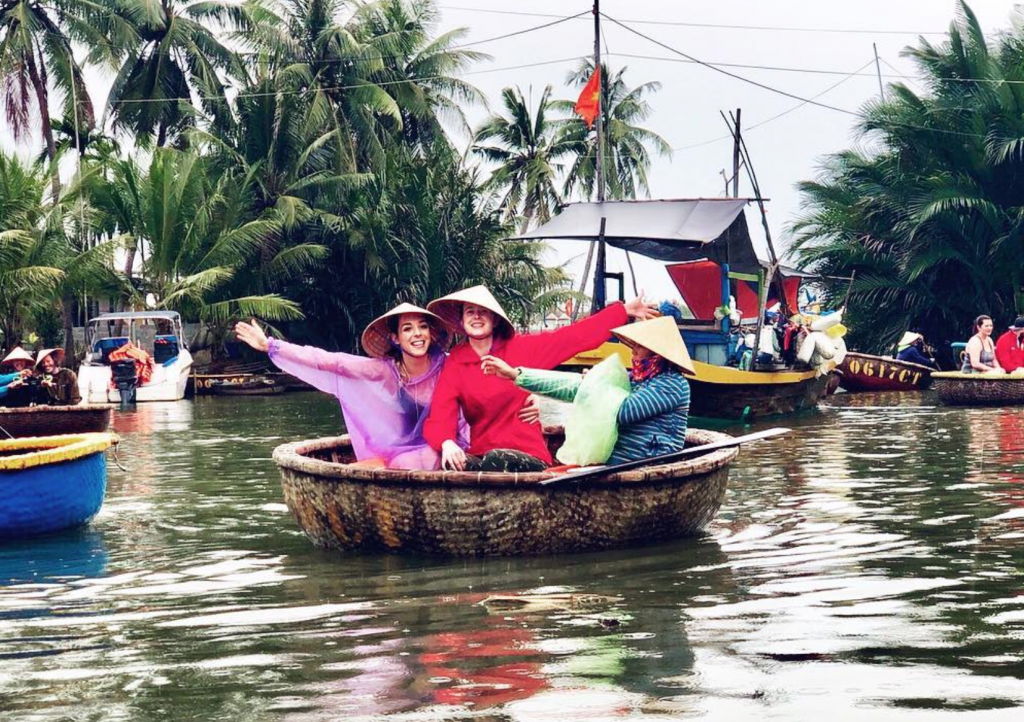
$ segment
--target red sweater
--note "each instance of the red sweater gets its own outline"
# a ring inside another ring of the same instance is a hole
[[[999,337],[995,347],[995,356],[1001,368],[1007,372],[1011,372],[1018,368],[1024,367],[1024,350],[1018,341],[1017,333],[1009,329]]]
[[[485,376],[481,369],[481,359],[468,343],[462,343],[452,350],[441,374],[432,400],[430,413],[422,431],[429,446],[440,452],[443,441],[456,438],[460,405],[470,426],[470,453],[479,456],[495,449],[516,449],[532,455],[548,464],[552,461],[539,424],[527,424],[517,417],[529,393],[509,381],[492,375]],[[617,303],[588,318],[557,330],[525,335],[516,335],[508,340],[495,339],[489,354],[504,360],[512,366],[551,369],[579,353],[596,348],[610,338],[612,330],[629,320],[622,303]]]

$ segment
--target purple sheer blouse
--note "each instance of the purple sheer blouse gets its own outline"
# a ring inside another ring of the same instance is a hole
[[[433,470],[439,468],[440,456],[424,440],[422,430],[429,413],[431,400],[446,357],[442,352],[432,353],[430,367],[423,375],[403,382],[396,362],[389,358],[380,359],[327,351],[318,348],[293,344],[270,338],[268,354],[275,365],[320,390],[336,397],[340,403],[343,417],[357,459],[382,458],[389,468]],[[468,448],[468,426],[460,419],[459,445]]]

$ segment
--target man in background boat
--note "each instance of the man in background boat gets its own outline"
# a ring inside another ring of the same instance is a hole
[[[78,388],[77,374],[70,369],[62,366],[65,355],[63,349],[53,348],[40,351],[35,364],[36,374],[40,379],[39,392],[36,399],[36,403],[58,406],[77,405],[82,401]]]
[[[0,363],[0,405],[6,406],[13,405],[29,405],[22,402],[21,397],[25,396],[26,387],[25,380],[32,375],[33,356],[20,347],[16,347]]]
[[[930,367],[931,368],[937,368],[936,362],[925,353],[925,341],[922,334],[908,331],[904,333],[897,347],[897,352],[896,359],[898,360]]]
[[[1018,316],[1009,328],[997,341],[995,350],[996,358],[1000,366],[1008,373],[1024,366],[1024,316]]]

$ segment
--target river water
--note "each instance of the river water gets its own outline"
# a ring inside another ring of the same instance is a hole
[[[795,433],[745,449],[733,466],[726,503],[704,539],[630,550],[566,557],[466,560],[330,553],[313,549],[284,507],[271,450],[283,441],[333,434],[340,424],[334,400],[309,393],[268,398],[204,398],[173,404],[139,405],[136,412],[115,415],[125,473],[111,465],[107,504],[88,530],[27,543],[0,544],[0,719],[7,720],[488,720],[723,719],[1020,720],[1024,697],[1024,417],[1020,409],[948,409],[928,395],[839,395],[815,412],[785,422]],[[500,599],[512,595],[533,594],[528,605]]]

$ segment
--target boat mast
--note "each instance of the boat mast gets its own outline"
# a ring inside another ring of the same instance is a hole
[[[596,122],[596,186],[597,203],[603,203],[605,199],[604,166],[604,133],[603,125],[604,107],[603,94],[604,78],[599,78],[598,89],[598,112]],[[604,308],[606,301],[606,252],[605,235],[606,219],[602,213],[599,235],[593,289],[593,311],[598,311]],[[594,0],[593,6],[594,24],[594,72],[601,73],[600,30],[600,0]]]

